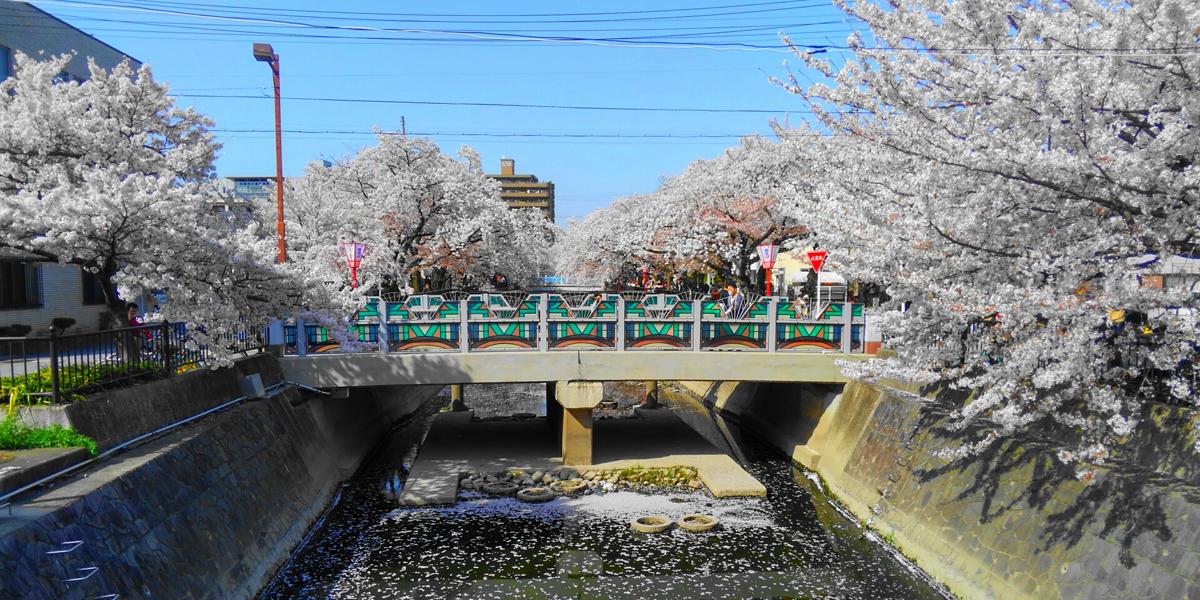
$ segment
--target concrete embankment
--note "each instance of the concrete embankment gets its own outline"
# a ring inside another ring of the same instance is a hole
[[[1094,481],[1082,482],[1035,439],[1011,440],[965,462],[950,464],[934,455],[937,450],[962,444],[934,403],[922,402],[915,393],[853,382],[842,386],[682,382],[675,393],[687,393],[821,475],[830,490],[850,511],[896,542],[896,547],[962,598],[1061,598],[1200,599],[1200,468],[1191,445],[1192,426],[1183,410],[1161,407],[1146,411],[1142,428],[1116,451],[1123,465],[1100,471]]]
[[[125,452],[45,491],[28,495],[14,503],[12,514],[0,513],[0,598],[93,598],[117,593],[122,598],[249,598],[264,584],[332,498],[340,481],[352,474],[391,425],[422,405],[438,388],[393,388],[358,391],[342,399],[305,394],[291,388],[266,399],[247,401]],[[196,374],[173,389],[170,381],[157,385],[157,394],[140,394],[136,412],[145,412],[138,426],[120,430],[127,436],[152,430],[180,417],[178,404],[187,404],[187,412],[219,405],[241,394],[226,381],[231,373],[219,371]],[[239,370],[259,372],[267,385],[278,382],[278,367],[270,357],[262,357],[256,368],[242,364]],[[115,402],[96,413],[121,412],[125,407]],[[180,400],[187,393],[204,400]],[[74,409],[84,415],[88,407]]]

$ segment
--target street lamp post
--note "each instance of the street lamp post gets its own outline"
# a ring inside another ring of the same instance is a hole
[[[778,245],[768,243],[758,246],[758,249],[761,261],[761,265],[765,273],[765,296],[772,296],[772,270],[775,263],[778,251]]]
[[[359,242],[339,240],[339,247],[343,254],[347,265],[351,272],[352,281],[351,284],[352,289],[357,288],[358,282],[357,272],[365,252],[365,244]]]
[[[272,45],[265,43],[253,43],[253,55],[259,62],[267,62],[271,69],[273,77],[275,120],[276,166],[277,218],[277,224],[278,263],[286,262],[286,237],[283,206],[283,188],[281,126],[280,80],[279,57],[274,51]]]

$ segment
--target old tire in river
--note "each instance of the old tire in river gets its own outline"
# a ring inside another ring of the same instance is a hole
[[[565,480],[556,481],[550,484],[550,488],[556,492],[564,494],[573,494],[580,491],[586,487],[586,482],[581,479],[571,479]]]
[[[517,484],[505,481],[499,481],[497,482],[488,483],[480,487],[482,491],[491,495],[510,496],[519,489],[518,488]]]
[[[551,489],[544,487],[532,487],[519,490],[515,495],[520,501],[535,503],[549,501],[555,497],[554,493]]]
[[[642,533],[659,533],[665,531],[672,523],[670,519],[664,516],[658,515],[643,516],[631,521],[630,525],[633,530]]]
[[[716,517],[708,515],[694,514],[690,514],[680,518],[677,524],[680,528],[690,532],[705,532],[715,527],[719,522]]]

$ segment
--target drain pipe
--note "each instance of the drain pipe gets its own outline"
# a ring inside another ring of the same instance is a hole
[[[211,414],[222,411],[250,399],[271,397],[278,393],[281,388],[290,385],[317,392],[328,393],[291,383],[285,380],[281,381],[262,390],[262,394],[254,395],[244,395],[186,418],[164,426],[126,441],[82,462],[72,465],[24,486],[0,496],[0,506],[5,506],[9,500],[29,490],[79,470],[141,442],[168,432],[176,428]]]

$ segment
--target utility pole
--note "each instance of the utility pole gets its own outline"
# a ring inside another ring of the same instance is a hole
[[[256,60],[268,63],[271,69],[273,77],[275,122],[276,162],[277,221],[277,240],[278,252],[277,261],[282,264],[286,261],[286,238],[283,203],[283,189],[284,181],[282,171],[281,116],[279,57],[274,51],[270,44],[255,43],[253,47],[253,54]]]

